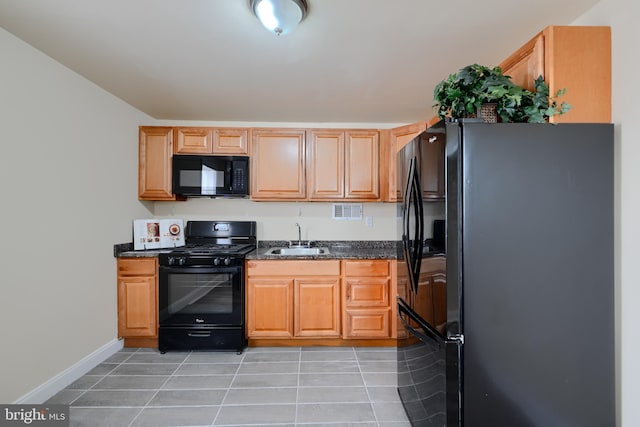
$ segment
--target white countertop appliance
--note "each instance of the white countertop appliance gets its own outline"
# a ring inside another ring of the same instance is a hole
[[[133,232],[134,250],[140,250],[166,248],[180,247],[185,245],[183,219],[175,219],[137,219],[133,221]]]

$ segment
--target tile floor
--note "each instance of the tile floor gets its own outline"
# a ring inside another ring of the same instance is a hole
[[[152,349],[123,349],[51,398],[47,403],[70,404],[70,426],[240,426],[244,425],[329,426],[378,426],[401,427],[410,426],[396,391],[396,348],[308,347],[250,348],[240,355],[233,352],[169,352],[163,355]]]

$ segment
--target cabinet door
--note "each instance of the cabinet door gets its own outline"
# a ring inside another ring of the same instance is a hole
[[[402,168],[403,161],[398,162],[397,153],[406,144],[426,129],[426,122],[418,122],[412,124],[388,130],[382,134],[385,136],[381,142],[381,165],[380,172],[381,194],[382,201],[389,202],[396,202],[401,200],[403,190],[402,185],[398,185],[399,173],[401,177],[403,170],[398,170],[398,165]]]
[[[294,320],[295,336],[302,337],[340,337],[340,279],[336,277],[304,277],[295,280],[295,315]]]
[[[314,130],[309,133],[307,165],[308,173],[309,198],[312,200],[337,199],[344,197],[344,152],[345,148],[344,139],[344,132],[337,130]]]
[[[258,200],[289,200],[302,199],[306,198],[305,163],[305,130],[285,129],[280,130],[270,129],[255,129],[252,133],[251,188],[251,198]]]
[[[574,107],[565,114],[551,117],[549,121],[555,123],[565,122],[600,123],[611,123],[611,28],[606,26],[549,26],[506,59],[500,65],[506,75],[511,76],[513,82],[528,89],[533,89],[533,80],[542,75],[548,85],[551,96],[564,87],[568,92],[557,101],[566,101]]]
[[[174,154],[212,154],[213,142],[213,130],[209,128],[179,127],[174,130],[175,138]]]
[[[151,277],[121,277],[119,283],[118,335],[122,337],[152,337],[157,335],[155,278]]]
[[[504,74],[510,76],[512,82],[529,90],[534,90],[534,80],[540,76],[546,79],[545,72],[545,42],[544,35],[541,33],[528,42],[513,54],[500,65]]]
[[[293,321],[294,317],[293,310],[293,279],[287,278],[249,278],[247,285],[247,337],[282,337],[289,338],[293,337]]]
[[[437,272],[432,275],[432,296],[434,308],[433,311],[433,324],[441,333],[445,333],[447,317],[446,306],[446,274],[443,270],[442,272]]]
[[[220,128],[216,128],[213,132],[213,154],[242,155],[247,155],[249,151],[249,129]]]
[[[380,195],[379,188],[379,131],[362,130],[360,131],[347,131],[345,134],[345,198],[351,199],[374,200],[378,200]]]
[[[172,171],[171,162],[173,147],[173,129],[170,127],[139,127],[139,190],[138,192],[140,200],[175,200],[175,196],[172,193],[171,173]]]
[[[565,114],[551,117],[549,122],[556,123],[611,123],[611,92],[612,82],[611,73],[612,69],[611,60],[611,28],[607,26],[551,26],[544,29],[545,45],[545,77],[552,95],[560,89],[565,88],[567,92],[558,101],[566,101],[571,104],[573,108]]]
[[[155,258],[143,259],[118,259],[118,337],[153,337],[157,336],[158,317],[157,312],[157,263]]]
[[[431,272],[421,271],[418,282],[418,290],[412,297],[413,308],[417,314],[431,325],[434,326],[434,316],[433,309],[434,311],[433,294],[433,280]]]
[[[444,174],[445,158],[445,139],[443,134],[431,134],[427,133],[424,138],[421,144],[422,156],[421,172],[423,197],[429,199],[443,199],[445,196],[445,178]]]

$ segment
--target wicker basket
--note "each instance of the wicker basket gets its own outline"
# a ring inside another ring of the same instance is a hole
[[[496,103],[485,103],[481,105],[481,106],[478,112],[478,118],[482,118],[485,123],[498,123],[498,117],[496,109],[497,105]]]

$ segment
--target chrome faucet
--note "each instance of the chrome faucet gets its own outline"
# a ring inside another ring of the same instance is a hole
[[[301,228],[299,224],[297,223],[294,224],[298,227],[298,242],[297,246],[302,246],[301,237]]]

